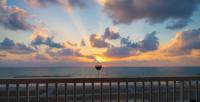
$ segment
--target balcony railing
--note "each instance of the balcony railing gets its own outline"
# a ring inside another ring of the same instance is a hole
[[[4,79],[0,79],[0,102],[200,102],[199,93],[199,86],[200,76],[191,76],[189,77],[146,77],[124,78],[22,78]]]

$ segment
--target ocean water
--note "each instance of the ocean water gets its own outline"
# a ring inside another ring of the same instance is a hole
[[[102,68],[98,76],[98,72],[95,68],[91,67],[43,67],[39,68],[27,67],[16,68],[12,67],[0,67],[0,78],[6,78],[21,77],[40,76],[46,76],[55,77],[53,76],[60,77],[64,76],[77,77],[86,77],[84,78],[91,77],[129,77],[154,76],[187,76],[200,75],[200,67],[110,67]]]

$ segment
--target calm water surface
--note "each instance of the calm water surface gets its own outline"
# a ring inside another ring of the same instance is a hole
[[[186,76],[195,75],[200,75],[200,67],[110,67],[108,68],[103,68],[100,73],[100,75],[99,77],[127,77],[146,76],[179,76],[188,75]],[[24,67],[18,68],[10,67],[4,68],[6,67],[0,67],[0,78],[5,78],[9,77],[9,78],[13,77],[28,76],[62,76],[81,77],[98,77],[98,72],[97,72],[95,68],[83,67],[50,67],[34,68]]]

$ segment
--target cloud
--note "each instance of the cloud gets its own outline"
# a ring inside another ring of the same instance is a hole
[[[121,47],[113,47],[109,48],[105,54],[106,56],[113,57],[127,57],[132,55],[136,55],[137,53],[137,49],[136,48],[126,47],[128,46],[125,46]]]
[[[81,47],[86,46],[86,42],[83,40],[81,40],[81,42],[80,46],[83,46]]]
[[[191,19],[181,19],[183,20],[179,20],[175,22],[171,25],[167,25],[166,28],[169,29],[173,30],[182,28],[188,25],[189,22],[191,22]]]
[[[52,58],[57,60],[69,57],[73,57],[71,56],[76,57],[85,57],[78,51],[80,50],[69,48],[63,48],[56,51],[51,50],[53,49],[46,49],[46,53]]]
[[[81,53],[76,50],[74,50],[69,48],[65,48],[61,50],[56,53],[60,56],[82,56],[82,54],[79,54]]]
[[[105,42],[105,41],[102,37],[102,36],[96,34],[92,34],[91,36],[90,34],[90,42],[93,47],[100,48],[105,48],[109,46],[109,43]]]
[[[121,46],[119,47],[115,47],[115,46],[108,48],[108,49],[105,53],[106,56],[111,57],[124,57],[133,56],[137,55],[142,52],[142,53],[146,52],[153,51],[157,50],[159,46],[159,39],[155,36],[156,32],[155,31],[150,33],[145,36],[144,40],[138,41],[140,42],[135,42],[131,41],[129,37],[124,38],[122,37],[120,41]]]
[[[105,30],[103,37],[103,39],[114,40],[119,39],[120,38],[120,34],[117,32],[112,31],[108,26]]]
[[[6,57],[7,56],[6,53],[1,53],[0,51],[0,57]]]
[[[138,47],[140,50],[145,52],[146,51],[150,51],[157,50],[159,46],[159,39],[154,35],[158,32],[153,31],[155,32],[152,32],[146,35],[144,39],[145,40],[143,40],[139,42],[138,42],[137,46],[138,44]]]
[[[171,54],[187,54],[192,52],[192,50],[196,50],[200,49],[200,27],[199,29],[185,30],[187,31],[179,32],[177,33],[176,36],[169,44],[165,49],[165,51]]]
[[[62,6],[68,11],[69,11],[74,7],[81,7],[81,8],[86,6],[85,2],[81,0],[25,0],[26,3],[32,7],[46,7],[50,4],[53,5],[57,5]]]
[[[12,30],[32,30],[34,27],[34,25],[29,24],[27,21],[29,14],[24,10],[18,7],[8,7],[7,4],[7,0],[2,0],[4,1],[0,1],[0,24],[6,28]]]
[[[125,38],[123,36],[120,40],[120,44],[123,46],[130,47],[134,47],[132,48],[137,47],[137,44],[131,41],[129,36]]]
[[[47,56],[43,54],[36,54],[35,57],[36,60],[47,60],[47,62],[50,58]]]
[[[117,32],[115,32],[108,27],[105,29],[105,31],[103,35],[93,34],[90,35],[90,42],[93,47],[101,48],[105,48],[110,46],[110,44],[105,40],[116,40],[120,38],[120,34]]]
[[[35,47],[36,47],[40,45],[46,45],[50,47],[51,48],[63,48],[64,46],[62,44],[54,42],[53,39],[53,37],[46,37],[46,38],[42,36],[38,35],[32,40],[31,45]]]
[[[109,16],[109,17],[113,19],[114,24],[128,24],[132,23],[132,22],[140,19],[144,19],[151,24],[158,23],[168,20],[185,20],[190,18],[193,14],[193,13],[197,8],[200,3],[200,1],[198,0],[103,0],[103,11],[107,13]],[[186,23],[188,22],[183,22]],[[181,27],[180,25],[179,28]]]
[[[8,38],[6,38],[1,42],[0,43],[0,50],[6,51],[10,53],[19,54],[28,54],[36,52],[35,50],[30,47],[27,47],[25,44],[21,43],[16,43],[12,40]]]
[[[77,45],[77,43],[73,43],[69,41],[66,41],[67,44],[73,47],[76,47]]]

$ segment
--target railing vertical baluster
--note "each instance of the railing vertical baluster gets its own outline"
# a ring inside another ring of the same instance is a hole
[[[152,81],[150,81],[150,102],[152,102]]]
[[[181,87],[182,85],[181,90],[182,94],[181,92],[181,98],[182,102],[184,102],[184,81],[182,81],[182,83]]]
[[[143,80],[142,82],[142,102],[146,101],[145,100],[145,85]]]
[[[158,81],[158,102],[162,102],[159,100],[161,99],[160,96],[161,96],[160,93],[161,90],[160,85],[160,81]]]
[[[9,88],[9,84],[7,82],[6,86],[7,98],[7,102],[11,101],[10,100]]]
[[[199,101],[198,96],[198,89],[199,91],[198,86],[198,80],[196,80],[196,102],[198,102]]]
[[[176,81],[173,81],[173,102],[176,102]]]
[[[111,89],[112,91],[111,86],[111,82],[109,82],[109,102],[111,102]]]
[[[85,89],[85,82],[83,82],[83,102],[85,102],[86,97],[85,99],[85,92],[86,94]]]
[[[76,82],[74,82],[74,102],[76,102]]]
[[[46,83],[46,101],[49,102],[49,98],[48,91],[48,83]]]
[[[92,102],[94,102],[94,82],[92,82]]]
[[[100,98],[101,102],[103,101],[102,91],[104,90],[102,90],[103,84],[101,81],[100,86]]]
[[[64,99],[65,101],[66,102],[67,102],[67,92],[68,92],[67,88],[67,84],[66,81],[64,86],[65,88],[64,87],[65,93],[64,92],[65,96]]]
[[[56,102],[58,102],[58,83],[55,83],[55,90]]]
[[[29,102],[29,84],[27,82],[26,87],[26,98],[27,102]]]
[[[169,92],[168,81],[166,81],[166,102],[168,102],[168,94]]]
[[[137,100],[137,82],[134,82],[134,102],[138,101]]]
[[[189,88],[188,93],[189,91],[189,97],[188,95],[189,102],[191,99],[191,80],[189,80]]]
[[[126,81],[126,102],[128,102],[129,98],[129,89],[128,91],[129,88],[128,81]]]
[[[16,84],[16,88],[17,92],[16,95],[17,93],[17,102],[20,102],[20,97],[19,88],[19,84]]]
[[[117,92],[117,96],[118,100],[117,98],[118,102],[120,102],[120,82],[118,80],[117,84],[117,88],[118,88]]]
[[[36,102],[39,102],[39,83],[36,83]]]

